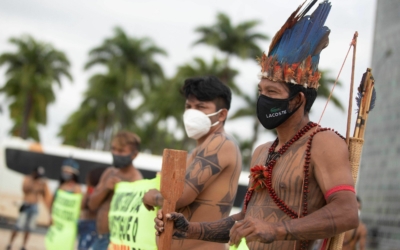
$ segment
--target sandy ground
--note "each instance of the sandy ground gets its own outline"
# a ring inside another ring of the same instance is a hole
[[[29,238],[27,244],[26,249],[29,250],[45,250],[45,248],[44,239],[45,235],[32,233]],[[5,250],[9,242],[10,237],[12,231],[7,229],[0,229],[0,250]],[[12,249],[14,250],[18,250],[21,248],[23,240],[23,233],[18,233],[18,234],[13,244]]]

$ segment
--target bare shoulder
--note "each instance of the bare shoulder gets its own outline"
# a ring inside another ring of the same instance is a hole
[[[268,150],[271,146],[273,143],[273,141],[269,141],[269,142],[264,143],[256,147],[256,148],[253,155],[260,154],[260,153],[265,151],[266,149]]]
[[[325,151],[335,151],[339,152],[344,151],[348,151],[347,145],[345,141],[341,136],[330,130],[326,130],[328,131],[323,131],[316,134],[313,139],[312,144],[312,148],[311,150],[322,153]]]
[[[311,165],[317,181],[322,192],[324,193],[336,186],[341,185],[347,185],[354,186],[354,183],[351,171],[351,165],[350,165],[348,148],[345,140],[334,132],[329,130],[315,134],[311,146]]]
[[[141,172],[136,168],[133,170],[135,170],[134,173],[132,182],[133,181],[142,180],[143,178],[143,176]]]
[[[76,184],[74,188],[74,192],[75,194],[79,194],[82,193],[81,188],[79,183],[77,184]]]
[[[47,181],[48,180],[43,178],[39,180],[41,181],[39,182],[42,188],[46,188],[48,186]]]
[[[234,138],[231,135],[224,133],[224,138],[220,138],[222,139],[221,142],[223,142],[222,145],[221,150],[222,148],[225,152],[229,151],[236,154],[239,153],[239,149],[238,144]]]
[[[103,173],[100,178],[100,182],[104,181],[104,180],[110,176],[115,175],[116,171],[117,170],[113,167],[108,167]]]
[[[29,182],[33,181],[33,177],[32,179],[30,175],[28,175],[24,177],[23,182],[25,183],[29,183]]]
[[[214,133],[206,142],[205,140],[204,148],[205,148],[209,151],[218,151],[222,149],[225,150],[229,149],[237,151],[238,147],[236,142],[234,138],[226,133],[218,132],[219,133]]]
[[[200,150],[197,151],[196,157],[206,158],[216,163],[219,161],[219,166],[223,161],[226,167],[230,162],[240,155],[240,151],[238,146],[235,140],[229,134],[219,132],[214,134],[206,141],[204,143]],[[218,155],[218,159],[214,157]]]
[[[266,158],[265,152],[267,154],[269,149],[273,143],[274,142],[270,141],[262,144],[256,147],[252,156],[251,165],[252,166],[259,164],[260,164],[261,157],[262,158]]]

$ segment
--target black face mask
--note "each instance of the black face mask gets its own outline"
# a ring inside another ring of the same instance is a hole
[[[64,181],[68,181],[72,179],[73,178],[73,174],[69,173],[61,173],[61,179]]]
[[[116,155],[112,154],[113,158],[113,166],[117,168],[123,168],[128,166],[131,165],[132,161],[132,156],[131,154],[127,155]]]
[[[260,95],[258,99],[257,106],[257,115],[260,122],[266,129],[273,129],[277,127],[287,120],[301,105],[301,104],[292,111],[289,110],[289,102],[294,98],[282,99],[276,99],[268,97],[264,95]]]

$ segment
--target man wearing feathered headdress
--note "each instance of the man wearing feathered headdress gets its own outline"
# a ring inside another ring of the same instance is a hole
[[[257,115],[260,122],[266,129],[276,129],[277,137],[275,141],[265,143],[256,148],[252,158],[249,187],[242,211],[225,219],[215,222],[188,223],[182,215],[175,213],[167,214],[167,219],[174,220],[175,230],[174,237],[198,239],[209,241],[228,242],[232,245],[238,245],[244,237],[249,249],[310,249],[314,240],[328,238],[356,227],[358,223],[357,204],[347,148],[344,138],[330,129],[324,128],[310,121],[308,114],[317,95],[318,82],[321,76],[318,70],[320,52],[328,45],[328,38],[330,31],[324,24],[332,5],[326,0],[321,3],[311,15],[305,15],[317,0],[313,0],[305,9],[301,6],[292,14],[273,39],[268,54],[263,54],[259,60],[261,67],[259,88],[259,96],[257,104]],[[158,234],[163,232],[162,212],[155,221]]]

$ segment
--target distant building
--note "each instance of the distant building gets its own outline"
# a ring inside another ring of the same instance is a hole
[[[368,121],[366,133],[366,142],[364,146],[357,189],[362,201],[362,219],[367,225],[369,232],[369,249],[389,250],[400,249],[400,0],[377,0],[372,62],[372,72],[375,79],[375,85],[377,92],[377,98],[375,110],[371,112]]]

